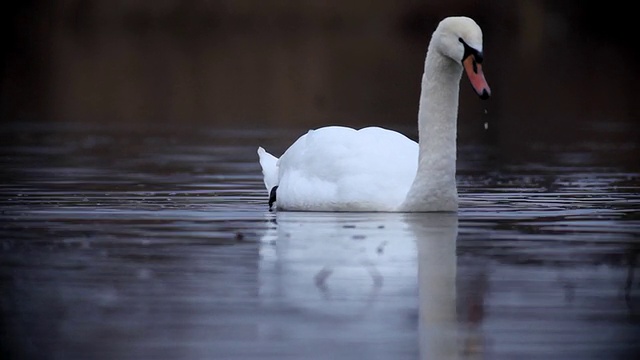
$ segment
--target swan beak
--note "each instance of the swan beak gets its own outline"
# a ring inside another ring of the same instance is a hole
[[[469,55],[463,60],[463,64],[464,68],[473,88],[480,98],[484,100],[490,98],[491,91],[489,86],[486,81],[483,73],[481,64],[476,61],[475,55]]]

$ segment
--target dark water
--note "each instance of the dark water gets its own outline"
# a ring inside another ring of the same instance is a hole
[[[2,358],[31,359],[255,359],[454,359],[458,358],[631,359],[640,352],[640,284],[637,271],[640,249],[640,166],[631,160],[639,151],[635,142],[554,144],[532,143],[524,155],[503,154],[490,144],[461,144],[458,156],[461,208],[458,214],[389,214],[269,213],[255,152],[258,143],[279,154],[300,132],[238,129],[140,128],[126,125],[28,124],[1,127],[0,252]]]

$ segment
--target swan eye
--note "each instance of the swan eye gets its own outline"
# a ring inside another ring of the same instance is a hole
[[[475,59],[478,63],[482,63],[483,59],[482,53],[475,49],[471,47],[460,37],[459,36],[459,41],[464,47],[464,51],[463,55],[462,60],[466,59],[468,56],[473,55]]]

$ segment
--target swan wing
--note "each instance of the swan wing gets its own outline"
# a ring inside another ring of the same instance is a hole
[[[417,171],[418,155],[418,144],[397,132],[377,127],[370,127],[358,130],[345,127],[332,126],[313,130],[302,136],[285,152],[278,162],[278,184],[277,199],[279,208],[289,210],[344,211],[395,211],[405,198]]]

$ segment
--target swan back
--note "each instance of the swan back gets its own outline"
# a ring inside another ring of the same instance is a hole
[[[299,138],[283,155],[279,160],[280,173],[277,197],[278,209],[293,210],[338,211],[397,211],[406,195],[417,170],[418,144],[397,132],[375,127],[370,127],[358,130],[345,127],[331,126],[310,131]]]

